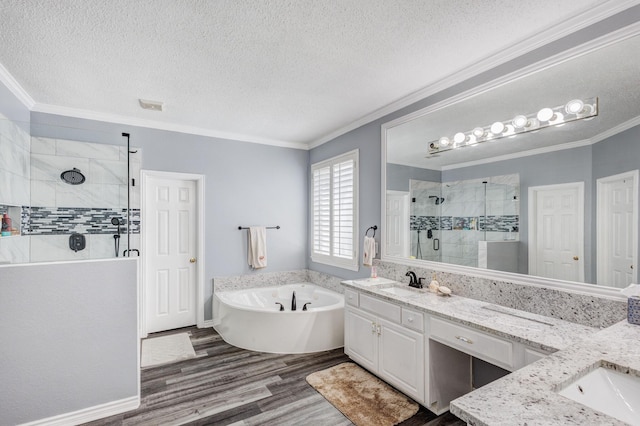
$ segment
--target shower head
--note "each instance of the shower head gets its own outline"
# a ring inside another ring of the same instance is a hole
[[[85,181],[85,177],[79,169],[73,167],[73,169],[65,171],[61,173],[60,178],[66,183],[73,185],[77,185],[81,184]]]

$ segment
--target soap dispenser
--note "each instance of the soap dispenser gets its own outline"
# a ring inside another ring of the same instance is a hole
[[[439,284],[436,278],[436,274],[435,271],[432,275],[432,280],[429,285],[429,291],[435,293],[437,293],[438,292]]]

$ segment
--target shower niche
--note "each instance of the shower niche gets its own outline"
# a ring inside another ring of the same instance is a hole
[[[492,260],[494,251],[507,248],[516,254],[501,270],[510,270],[517,269],[517,250],[519,237],[520,197],[519,174],[510,174],[477,179],[442,182],[410,180],[409,206],[410,218],[410,257],[418,259],[476,267],[486,267],[487,259]]]

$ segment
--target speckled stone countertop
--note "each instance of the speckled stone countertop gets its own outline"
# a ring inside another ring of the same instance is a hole
[[[626,424],[564,397],[556,393],[570,382],[601,366],[605,366],[640,377],[640,326],[622,321],[579,342],[459,398],[451,402],[450,409],[452,413],[472,425],[622,425]]]
[[[574,380],[601,366],[615,369],[640,377],[640,326],[628,324],[626,320],[602,330],[453,295],[449,297],[438,296],[425,289],[413,289],[404,284],[359,284],[353,281],[342,281],[344,287],[369,294],[502,337],[555,353],[452,401],[450,405],[450,412],[473,426],[516,425],[624,425],[627,424],[559,395],[558,391]],[[416,295],[398,296],[382,291],[395,285],[413,291]]]
[[[368,284],[360,284],[356,281],[343,281],[342,284],[348,288],[369,294],[425,312],[430,315],[436,316],[460,323],[499,337],[522,343],[530,347],[548,352],[554,352],[565,348],[598,331],[598,329],[513,309],[477,300],[456,296],[439,296],[424,289],[414,289],[405,284],[400,283]],[[409,296],[399,296],[388,293],[383,290],[395,286],[410,290],[416,294]]]

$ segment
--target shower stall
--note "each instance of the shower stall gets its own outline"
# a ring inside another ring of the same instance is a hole
[[[479,266],[479,252],[480,242],[515,241],[519,240],[520,191],[519,174],[510,174],[476,179],[442,182],[435,182],[415,180],[410,180],[410,253],[413,258],[475,267]]]
[[[10,144],[5,143],[3,154],[20,161],[17,167],[23,179],[15,179],[16,172],[0,162],[0,177],[7,175],[11,184],[0,186],[0,217],[6,212],[11,219],[13,229],[10,237],[0,237],[0,262],[13,263],[99,259],[137,255],[140,244],[140,195],[139,178],[141,163],[141,150],[129,147],[128,138],[122,135],[40,124],[31,126],[0,119],[0,130],[10,128]]]

